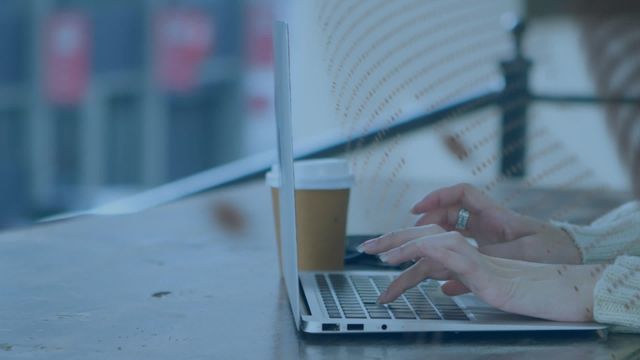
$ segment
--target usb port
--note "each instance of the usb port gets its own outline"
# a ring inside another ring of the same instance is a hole
[[[333,323],[323,323],[322,326],[322,331],[339,331],[340,329],[339,324]]]
[[[363,331],[364,329],[364,325],[362,324],[347,324],[347,330],[350,331]]]

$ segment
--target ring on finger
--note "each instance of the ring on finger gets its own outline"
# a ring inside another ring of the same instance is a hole
[[[458,212],[455,227],[458,230],[466,230],[470,216],[470,212],[466,209],[465,208],[461,208]]]

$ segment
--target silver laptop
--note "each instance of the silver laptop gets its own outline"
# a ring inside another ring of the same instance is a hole
[[[291,115],[288,25],[278,21],[274,28],[274,47],[276,62],[276,112],[278,135],[278,152],[281,186],[279,194],[283,269],[284,280],[296,327],[300,331],[312,333],[397,332],[489,331],[576,330],[601,330],[607,327],[596,323],[553,322],[503,312],[488,305],[472,295],[464,295],[453,298],[442,294],[438,281],[426,281],[409,290],[394,302],[386,305],[376,305],[377,298],[399,273],[386,271],[299,272],[297,268],[297,256],[293,153],[293,141]]]

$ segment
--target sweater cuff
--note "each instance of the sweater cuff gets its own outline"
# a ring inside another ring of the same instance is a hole
[[[619,256],[624,255],[637,255],[640,250],[640,238],[637,237],[640,230],[640,212],[636,212],[614,220],[608,223],[596,223],[585,226],[571,224],[563,222],[551,221],[552,225],[565,231],[570,235],[579,251],[584,264],[610,262]]]
[[[630,256],[621,256],[612,264],[606,268],[594,289],[594,318],[597,322],[616,325],[620,325],[632,328],[637,331],[640,330],[640,257]]]
[[[551,221],[552,225],[566,232],[573,241],[575,246],[578,248],[583,264],[598,263],[606,262],[618,256],[616,248],[612,248],[606,244],[605,240],[606,234],[604,234],[600,231],[595,231],[589,226],[583,226],[567,223],[555,221]]]

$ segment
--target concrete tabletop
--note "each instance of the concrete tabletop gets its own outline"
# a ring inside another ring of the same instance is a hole
[[[106,358],[129,359],[211,359],[382,358],[397,359],[420,358],[445,359],[618,359],[640,357],[640,335],[611,334],[606,340],[593,333],[508,333],[460,334],[304,335],[296,333],[278,271],[269,194],[260,181],[211,192],[161,207],[130,215],[83,217],[0,234],[0,359],[83,359]]]

